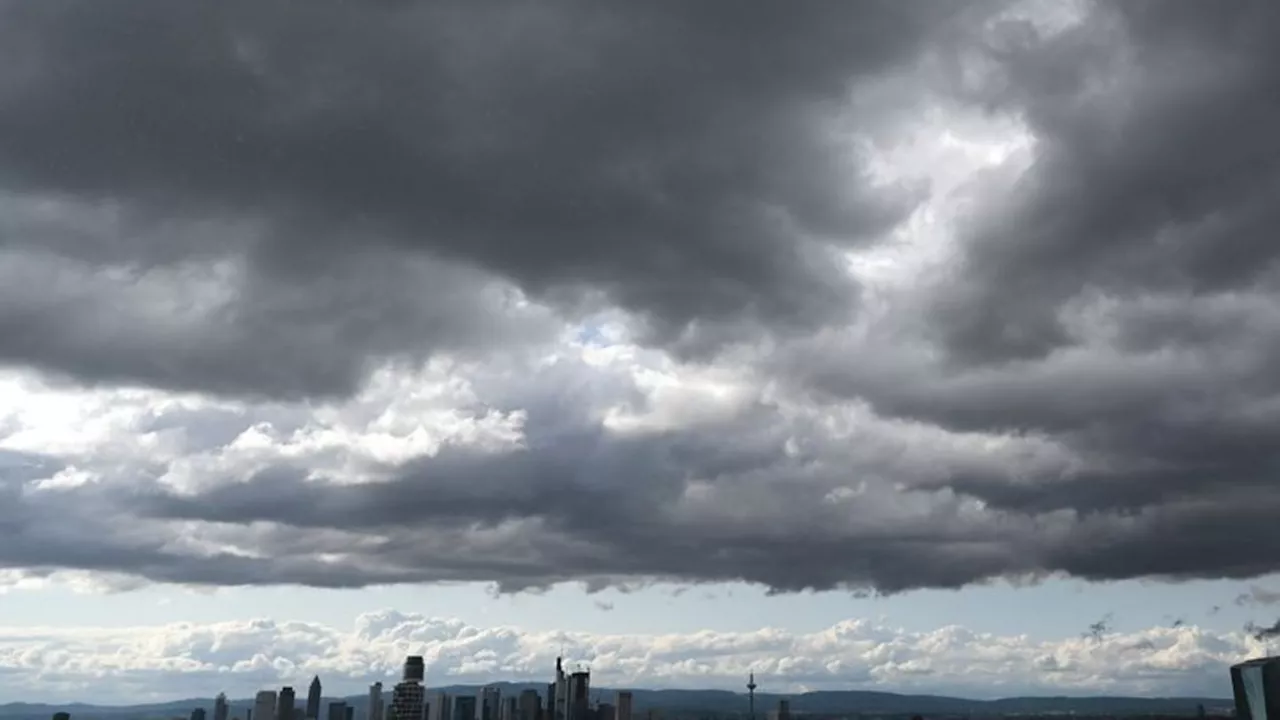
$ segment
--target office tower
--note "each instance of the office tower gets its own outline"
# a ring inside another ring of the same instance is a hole
[[[519,711],[518,698],[514,695],[504,698],[502,705],[501,720],[518,720],[519,716]]]
[[[216,697],[214,703],[214,720],[228,720],[229,711],[229,707],[225,693],[219,693]]]
[[[532,689],[526,689],[519,695],[519,709],[517,715],[517,720],[539,720],[539,716],[541,708],[541,702],[537,691]]]
[[[294,707],[293,713],[292,720],[307,720],[305,715],[306,711],[304,707]]]
[[[770,720],[790,720],[789,700],[781,699],[778,702],[777,710],[772,713],[773,717]]]
[[[344,716],[345,720],[354,720],[354,706],[348,705],[345,708],[345,714]]]
[[[306,717],[310,720],[320,720],[320,716],[322,697],[322,687],[318,675],[313,677],[309,687],[306,709]],[[259,720],[265,720],[265,718],[259,718]]]
[[[425,663],[422,656],[408,656],[404,662],[402,680],[409,681],[423,682],[425,677]]]
[[[67,712],[57,712],[52,715],[52,720],[70,720],[71,715]]]
[[[551,694],[554,701],[549,707],[552,713],[552,720],[566,720],[567,716],[566,710],[568,693],[567,688],[567,678],[563,670],[562,658],[557,656],[555,672],[554,690]]]
[[[366,720],[383,720],[383,686],[381,682],[375,682],[370,686],[367,707],[367,715]]]
[[[1251,660],[1232,666],[1230,672],[1236,709],[1235,717],[1239,720],[1267,720],[1271,718],[1280,718],[1280,657],[1273,656]]]
[[[450,700],[448,695],[442,691],[435,691],[432,695],[427,708],[427,720],[452,720],[450,712]]]
[[[347,720],[347,705],[345,701],[335,701],[328,704],[327,720]]]
[[[283,686],[279,693],[278,702],[275,716],[277,720],[292,720],[293,716],[293,711],[296,704],[294,689],[290,686]]]
[[[256,720],[272,720],[276,717],[277,701],[277,692],[269,690],[263,690],[256,693],[253,709],[253,718]]]
[[[595,710],[595,720],[615,720],[616,716],[616,708],[614,705],[607,703],[599,703]]]
[[[565,720],[589,720],[589,698],[590,676],[588,671],[579,671],[570,674],[567,681],[566,712]]]
[[[632,709],[633,697],[631,691],[619,691],[616,695],[616,720],[632,720]]]
[[[393,691],[390,717],[386,720],[422,720],[424,714],[425,690],[421,683],[413,681],[403,681],[394,686]]]
[[[206,720],[207,714],[205,708],[196,708],[191,711],[190,716],[189,715],[190,720]]]
[[[476,720],[500,720],[500,713],[501,693],[500,688],[494,687],[485,687],[480,690],[478,701],[478,714]]]
[[[452,699],[453,711],[452,720],[474,720],[476,712],[477,705],[475,696],[462,696],[460,695]]]

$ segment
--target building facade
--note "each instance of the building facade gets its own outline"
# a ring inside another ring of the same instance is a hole
[[[320,720],[321,705],[322,699],[322,687],[318,676],[314,676],[309,686],[308,695],[306,706],[306,717],[309,720]],[[258,720],[266,720],[261,718]]]
[[[293,720],[294,711],[296,703],[295,690],[290,686],[285,686],[280,690],[279,695],[276,713],[276,720]]]
[[[366,712],[366,720],[383,720],[383,686],[381,682],[375,682],[370,686]]]

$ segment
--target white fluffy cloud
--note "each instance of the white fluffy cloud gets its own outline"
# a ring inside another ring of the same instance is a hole
[[[924,632],[909,632],[865,619],[850,619],[815,633],[799,634],[768,627],[753,631],[656,635],[598,634],[472,626],[463,621],[386,610],[361,615],[347,628],[269,618],[201,625],[187,624],[107,629],[88,627],[0,627],[0,697],[127,702],[210,696],[221,690],[239,698],[258,688],[290,683],[297,687],[318,672],[330,692],[358,693],[372,681],[395,676],[406,654],[424,654],[432,684],[479,683],[491,680],[533,681],[547,678],[559,652],[592,668],[593,683],[607,687],[717,687],[737,689],[749,669],[757,673],[762,691],[779,692],[848,688],[941,692],[983,697],[1028,693],[1189,695],[1225,696],[1225,665],[1262,650],[1258,642],[1242,634],[1216,634],[1192,625],[1040,642],[1024,636],[977,633],[955,625]]]

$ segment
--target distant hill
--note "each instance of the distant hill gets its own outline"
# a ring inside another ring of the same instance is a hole
[[[789,700],[792,713],[822,715],[866,714],[871,715],[968,715],[983,716],[1006,715],[1129,715],[1193,716],[1201,705],[1220,712],[1233,706],[1232,700],[1217,698],[1061,697],[1014,697],[991,700],[976,700],[954,697],[851,690],[814,692],[792,695],[756,693],[757,716],[763,718],[784,698]],[[0,705],[0,720],[50,720],[53,713],[62,710],[70,712],[73,720],[148,720],[187,717],[193,708],[202,707],[212,712],[213,698],[192,698],[161,703],[126,706],[101,706],[78,703],[67,705],[13,703]],[[635,710],[659,709],[670,715],[746,715],[746,695],[722,690],[662,690],[632,689]],[[502,689],[504,695],[532,688],[545,695],[546,683],[492,683]],[[324,703],[343,699],[355,707],[357,719],[362,720],[367,696],[358,695],[341,698],[325,698]],[[245,718],[245,711],[252,707],[252,698],[229,700],[232,717]],[[452,695],[475,694],[480,686],[454,686],[438,688]],[[615,690],[601,688],[592,690],[592,696],[608,703]]]

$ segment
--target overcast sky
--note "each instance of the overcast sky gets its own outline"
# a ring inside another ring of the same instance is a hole
[[[790,0],[310,3],[0,0],[0,700],[129,700],[251,691],[320,674],[351,693],[393,671],[407,651],[427,654],[431,681],[544,678],[561,648],[609,685],[738,687],[751,669],[768,690],[867,688],[988,696],[1023,692],[1229,695],[1226,664],[1268,649],[1243,629],[1280,616],[1280,483],[1280,243],[1280,4],[1263,0],[1070,1]]]

